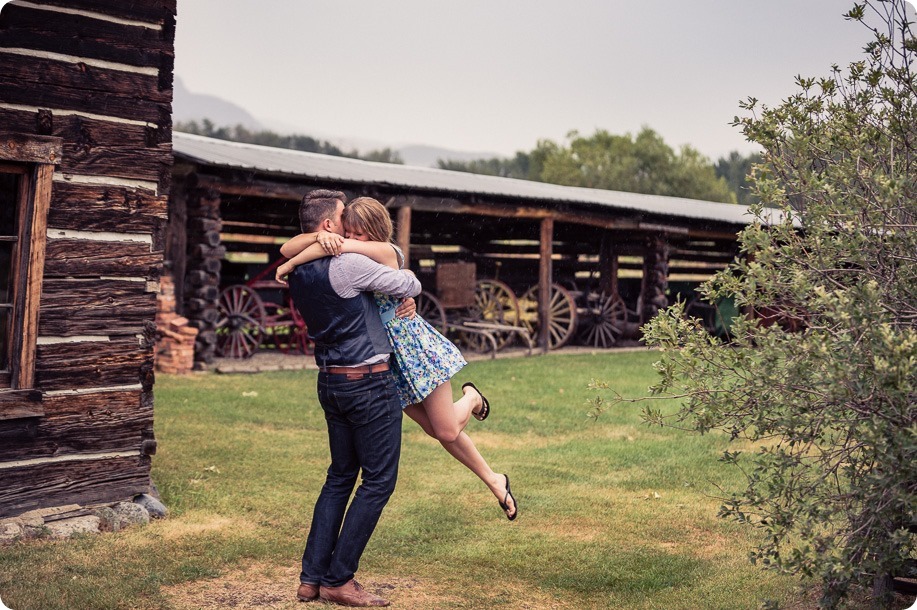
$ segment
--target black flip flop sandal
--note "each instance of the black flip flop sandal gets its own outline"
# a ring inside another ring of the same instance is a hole
[[[471,382],[467,382],[462,385],[463,391],[466,387],[470,387],[480,395],[482,399],[482,406],[479,413],[472,411],[472,415],[479,421],[484,421],[489,416],[490,410],[490,406],[488,401],[476,386]]]
[[[502,502],[498,502],[501,508],[507,516],[508,520],[512,521],[515,520],[519,513],[519,509],[518,502],[511,492],[509,478],[508,480],[508,475],[504,474],[506,485],[506,493]],[[515,510],[511,516],[507,513],[510,509],[507,500],[512,498]]]

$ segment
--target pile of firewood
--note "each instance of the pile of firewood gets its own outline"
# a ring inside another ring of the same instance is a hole
[[[168,276],[164,274],[160,279],[160,292],[157,296],[157,312],[156,316],[157,334],[156,352],[155,356],[156,370],[166,373],[183,374],[190,372],[194,365],[195,340],[198,334],[198,329],[190,326],[187,318],[180,316],[176,313],[176,303],[173,280]]]

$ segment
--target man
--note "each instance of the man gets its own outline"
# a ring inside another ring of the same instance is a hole
[[[354,579],[360,557],[395,486],[400,455],[402,413],[388,362],[392,351],[371,291],[377,291],[403,298],[417,296],[422,287],[410,271],[396,271],[357,254],[347,253],[332,257],[327,257],[299,266],[290,274],[289,285],[293,301],[304,319],[311,339],[315,342],[315,358],[319,367],[318,394],[328,425],[331,464],[316,505],[303,557],[298,598],[305,602],[316,598],[348,606],[389,606],[389,602],[364,590]],[[338,191],[316,190],[306,194],[300,207],[300,220],[303,232],[325,231],[343,236],[342,217],[345,195]],[[363,479],[347,509],[359,472]]]

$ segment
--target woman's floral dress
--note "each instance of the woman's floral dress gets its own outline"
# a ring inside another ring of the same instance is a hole
[[[396,316],[385,322],[384,326],[394,353],[395,366],[393,370],[403,408],[420,402],[437,387],[450,379],[467,364],[458,348],[420,316],[416,315],[412,318],[400,318]],[[386,313],[399,305],[400,299],[379,293],[373,293],[384,321],[392,315]],[[398,253],[400,260],[404,260],[399,249],[393,245]]]

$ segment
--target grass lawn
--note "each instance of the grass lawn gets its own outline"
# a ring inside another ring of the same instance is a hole
[[[623,395],[640,396],[652,382],[654,353],[635,352],[572,356],[558,355],[471,363],[454,381],[456,393],[462,381],[473,380],[488,396],[494,411],[486,422],[471,421],[467,430],[496,471],[509,473],[520,507],[520,519],[510,523],[486,488],[406,418],[399,485],[363,558],[358,579],[405,609],[564,608],[752,610],[771,597],[791,608],[814,608],[814,597],[796,592],[797,580],[756,569],[746,560],[753,536],[749,529],[717,518],[716,486],[739,486],[737,474],[715,460],[726,444],[721,435],[695,436],[641,425],[637,406],[619,408],[594,422],[587,418],[590,378],[606,379]],[[313,506],[328,464],[325,424],[315,396],[315,371],[246,375],[159,376],[156,385],[156,431],[160,449],[153,462],[153,476],[172,516],[143,528],[61,542],[41,540],[22,542],[0,549],[0,598],[14,610],[58,610],[237,608],[307,609],[295,601],[299,562]]]

